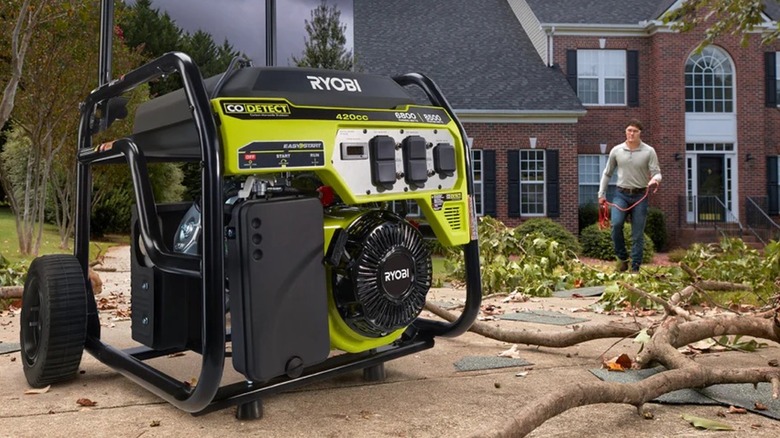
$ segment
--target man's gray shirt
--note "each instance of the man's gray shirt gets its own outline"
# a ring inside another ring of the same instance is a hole
[[[652,178],[660,183],[662,179],[657,155],[654,148],[641,141],[637,149],[631,150],[625,142],[611,148],[608,161],[601,178],[598,195],[599,199],[605,197],[608,184],[616,168],[617,170],[617,186],[623,188],[634,189],[647,187]]]

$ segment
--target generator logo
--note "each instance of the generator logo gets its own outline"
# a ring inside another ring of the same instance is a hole
[[[247,115],[252,116],[275,115],[290,115],[291,111],[289,105],[285,103],[277,103],[259,102],[255,103],[249,102],[223,102],[223,109],[226,114],[231,115]]]
[[[400,269],[392,271],[388,271],[384,272],[384,280],[387,282],[399,280],[406,279],[410,277],[410,269],[406,268],[407,269]]]
[[[311,76],[307,76],[307,77],[313,90],[347,92],[363,92],[357,79],[333,77]]]

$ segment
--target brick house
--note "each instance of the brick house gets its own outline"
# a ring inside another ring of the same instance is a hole
[[[529,217],[548,216],[577,232],[577,205],[596,201],[597,185],[610,148],[624,140],[625,122],[634,117],[644,122],[643,140],[656,148],[664,177],[662,188],[650,201],[664,212],[672,246],[687,243],[699,230],[741,224],[763,211],[777,218],[780,140],[772,129],[780,119],[778,92],[780,58],[775,54],[780,45],[761,46],[758,32],[742,47],[739,36],[723,38],[699,53],[695,50],[703,35],[702,31],[680,34],[661,22],[660,17],[678,3],[674,0],[602,0],[596,3],[577,0],[393,0],[354,0],[354,43],[357,62],[365,71],[394,74],[416,71],[427,74],[439,84],[464,125],[474,150],[478,211],[514,225]],[[780,5],[771,0],[764,9],[768,28],[775,27]]]

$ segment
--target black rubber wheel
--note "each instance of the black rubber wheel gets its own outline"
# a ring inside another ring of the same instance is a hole
[[[38,256],[30,266],[24,288],[22,300],[20,340],[22,361],[25,376],[30,386],[41,387],[73,378],[77,375],[85,344],[87,321],[87,290],[82,269],[74,255],[57,255]]]

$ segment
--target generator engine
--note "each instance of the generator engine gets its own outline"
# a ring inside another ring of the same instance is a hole
[[[225,295],[228,299],[233,366],[250,380],[264,382],[279,376],[298,377],[303,369],[326,360],[336,350],[349,353],[364,352],[394,343],[412,326],[422,310],[432,282],[431,240],[446,246],[464,245],[472,240],[473,215],[468,189],[468,157],[459,126],[442,107],[418,104],[408,91],[391,78],[358,73],[300,69],[244,67],[205,81],[218,125],[224,168]],[[138,225],[134,225],[132,279],[132,338],[154,349],[179,348],[197,349],[201,340],[198,280],[160,270],[144,256]],[[136,113],[133,137],[148,159],[198,160],[199,153],[191,116],[183,90],[165,95],[143,104]],[[198,203],[157,205],[163,237],[172,252],[199,256],[202,227]],[[417,215],[404,215],[410,205]]]

